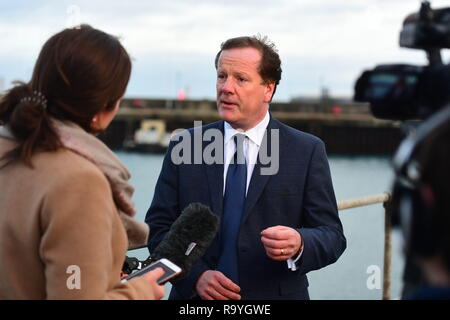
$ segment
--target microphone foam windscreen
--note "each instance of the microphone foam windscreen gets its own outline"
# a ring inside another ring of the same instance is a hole
[[[199,203],[192,203],[185,208],[181,214],[175,221],[166,235],[159,245],[155,248],[151,254],[152,259],[156,260],[164,258],[168,259],[179,266],[183,271],[183,275],[189,273],[192,267],[204,254],[212,242],[218,231],[219,227],[219,217],[212,212],[209,207]]]

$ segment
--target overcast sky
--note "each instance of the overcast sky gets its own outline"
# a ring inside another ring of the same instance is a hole
[[[298,95],[319,95],[321,86],[327,87],[332,95],[351,96],[355,80],[362,71],[381,63],[401,62],[417,64],[426,64],[424,51],[398,48],[398,37],[403,19],[410,13],[417,11],[420,5],[420,0],[191,0],[130,0],[126,1],[108,0],[71,0],[67,1],[49,0],[36,1],[26,0],[0,0],[0,89],[9,89],[12,81],[17,79],[28,81],[40,49],[47,39],[64,28],[79,23],[87,23],[106,32],[119,36],[123,44],[133,58],[133,70],[126,97],[175,98],[179,89],[187,89],[189,97],[195,99],[215,99],[215,72],[213,61],[221,43],[231,37],[260,34],[268,36],[277,46],[282,62],[283,75],[274,100],[285,102]],[[431,7],[438,8],[450,6],[450,0],[434,0]]]

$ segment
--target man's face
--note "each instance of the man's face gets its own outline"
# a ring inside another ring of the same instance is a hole
[[[218,60],[216,89],[217,93],[217,104],[220,117],[229,123],[236,129],[249,130],[258,124],[265,116],[274,88],[274,83],[264,84],[262,79],[258,72],[261,58],[261,54],[256,48],[247,47],[245,48],[236,48],[222,51]]]

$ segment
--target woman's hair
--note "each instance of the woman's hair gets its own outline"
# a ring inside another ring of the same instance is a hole
[[[128,54],[117,38],[87,25],[82,25],[78,28],[66,29],[52,36],[44,45],[40,53],[34,69],[30,83],[16,82],[14,87],[7,92],[0,102],[0,121],[7,125],[18,141],[18,147],[4,155],[4,159],[12,160],[19,159],[31,167],[31,157],[37,150],[54,151],[62,146],[57,134],[50,121],[50,117],[62,120],[68,120],[77,124],[87,131],[92,133],[91,122],[94,116],[102,110],[112,110],[120,98],[124,95],[129,79],[131,71],[131,61]]]

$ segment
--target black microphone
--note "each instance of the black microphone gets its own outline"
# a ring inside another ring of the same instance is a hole
[[[165,258],[179,266],[182,270],[181,276],[188,274],[196,262],[203,256],[217,234],[219,227],[219,217],[212,212],[209,207],[199,203],[191,203],[186,207],[172,225],[170,229],[158,246],[151,253],[151,260],[154,261]]]

